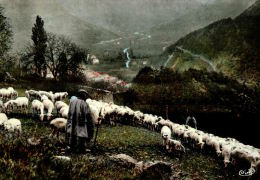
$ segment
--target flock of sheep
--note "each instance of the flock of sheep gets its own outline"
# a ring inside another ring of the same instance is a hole
[[[254,148],[253,146],[245,145],[232,138],[222,138],[193,128],[186,125],[182,125],[174,123],[169,120],[166,120],[159,116],[155,116],[150,114],[145,114],[139,111],[134,111],[126,106],[119,106],[112,103],[107,103],[95,100],[87,99],[86,101],[90,108],[92,113],[92,116],[96,124],[100,124],[104,122],[114,125],[118,123],[144,127],[152,131],[162,132],[161,133],[163,144],[168,151],[173,153],[177,152],[180,153],[185,152],[185,148],[183,144],[187,144],[193,148],[198,148],[202,150],[207,150],[212,149],[217,155],[223,159],[225,167],[230,163],[236,166],[241,162],[250,164],[250,170],[260,170],[260,149]],[[38,115],[42,121],[45,115],[44,110],[47,110],[47,119],[50,120],[56,110],[57,113],[60,117],[53,119],[50,123],[53,130],[53,134],[59,135],[59,131],[64,130],[67,122],[69,106],[63,101],[69,94],[65,92],[55,93],[43,91],[37,91],[33,90],[25,91],[25,97],[18,97],[18,93],[12,88],[0,89],[0,96],[5,102],[0,101],[0,112],[3,111],[7,113],[14,110],[14,108],[22,113],[27,111],[29,103],[30,101],[33,113]],[[5,129],[12,132],[16,130],[21,134],[21,122],[16,119],[12,119],[8,120],[5,114],[0,113],[0,126],[4,126]],[[176,140],[172,139],[172,135],[176,137],[181,140]]]
[[[0,99],[1,97],[0,104],[0,126],[4,127],[4,129],[10,132],[16,132],[19,134],[22,132],[21,121],[13,118],[8,120],[6,114],[17,112],[23,114],[27,114],[30,106],[33,115],[39,115],[40,120],[43,121],[45,114],[48,120],[51,120],[56,110],[57,113],[65,122],[68,115],[68,110],[69,106],[61,100],[65,100],[68,95],[68,92],[60,92],[56,93],[44,91],[26,90],[25,93],[25,97],[18,97],[18,92],[11,87],[5,88],[0,89]],[[46,109],[47,113],[44,113]]]
[[[125,106],[120,106],[110,103],[106,103],[98,101],[88,99],[87,102],[92,110],[94,119],[95,119],[96,123],[100,123],[103,121],[109,122],[112,126],[117,123],[128,124],[144,127],[153,131],[161,132],[161,135],[163,140],[163,144],[169,152],[178,153],[186,152],[185,151],[184,143],[188,145],[193,148],[197,148],[202,150],[202,152],[207,151],[213,151],[218,157],[223,159],[225,168],[228,164],[232,164],[235,166],[239,166],[241,162],[243,164],[247,163],[250,167],[251,172],[260,170],[260,150],[254,147],[249,145],[245,145],[235,139],[231,138],[222,138],[196,129],[186,125],[182,125],[171,122],[173,121],[162,119],[164,118],[156,116],[149,114],[145,114],[139,111],[135,111]],[[176,140],[172,139],[172,135],[181,140]]]

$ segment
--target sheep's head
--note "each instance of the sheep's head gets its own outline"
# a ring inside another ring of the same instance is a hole
[[[203,142],[199,143],[201,149],[203,149],[205,144],[206,143]]]
[[[29,98],[29,91],[27,89],[25,92],[25,97]]]
[[[52,116],[53,115],[48,113],[47,116],[47,120],[51,120]]]
[[[219,150],[216,151],[218,157],[221,157],[219,156],[223,153]]]
[[[171,130],[168,126],[164,126],[161,130],[161,134],[163,139],[166,141],[168,141],[171,137]]]
[[[45,95],[44,94],[41,98],[42,101],[47,100],[49,98]]]
[[[230,160],[225,158],[224,161],[224,167],[226,168],[230,162]]]
[[[6,130],[10,130],[11,128],[11,124],[7,121],[3,123],[5,131]]]
[[[44,115],[42,113],[40,116],[40,120],[43,121],[44,119]]]
[[[15,99],[16,98],[18,97],[18,92],[16,91],[15,90],[13,94]]]

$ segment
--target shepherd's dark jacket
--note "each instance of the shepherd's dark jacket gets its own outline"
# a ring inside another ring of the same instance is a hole
[[[69,108],[68,119],[66,127],[66,136],[65,140],[68,145],[75,145],[77,146],[81,144],[85,147],[86,141],[88,142],[93,136],[94,132],[94,120],[93,120],[89,106],[85,101],[80,99],[76,99],[70,103]]]

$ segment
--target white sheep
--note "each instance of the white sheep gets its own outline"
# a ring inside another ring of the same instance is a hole
[[[9,89],[2,88],[1,90],[0,88],[0,97],[4,100],[12,99],[11,98],[11,94],[12,96],[11,91],[7,90]]]
[[[199,145],[202,150],[204,147],[205,142],[203,142],[203,132],[199,132],[197,131],[193,133],[191,133],[191,139],[193,139],[197,144],[198,145]]]
[[[222,151],[221,153],[224,158],[224,166],[227,167],[227,166],[230,162],[231,155],[232,151],[236,148],[233,144],[234,143],[226,143],[228,144],[223,144],[222,147]]]
[[[4,122],[4,129],[9,132],[13,133],[17,133],[19,136],[22,132],[22,130],[21,121],[17,119],[12,118],[14,119],[10,119]]]
[[[14,110],[15,104],[15,100],[10,100],[5,103],[4,104],[4,108],[7,113],[10,112],[12,112]]]
[[[35,114],[35,110],[37,114],[40,110],[40,120],[43,121],[44,117],[44,107],[43,103],[38,100],[34,99],[36,100],[33,100],[31,107],[33,111],[33,114]]]
[[[40,100],[41,98],[41,96],[39,92],[34,90],[26,90],[25,93],[25,97],[26,97],[30,100],[36,99]]]
[[[54,99],[55,101],[60,100],[64,100],[68,95],[68,93],[66,92],[56,92],[54,95]]]
[[[10,87],[7,89],[11,95],[11,98],[15,98],[14,99],[18,97],[18,92],[13,89],[15,88]]]
[[[97,124],[99,123],[99,121],[102,108],[102,106],[103,106],[101,102],[96,101],[89,99],[86,100],[86,101],[89,106],[92,116],[93,119],[96,125]]]
[[[215,150],[218,156],[220,156],[222,152],[221,152],[220,148],[223,143],[224,143],[224,139],[213,135],[214,134],[209,134],[205,133],[202,138],[202,139],[208,147],[213,147]]]
[[[169,146],[169,151],[172,152],[176,151],[176,150],[180,152],[184,152],[185,154],[185,148],[180,141],[171,139],[170,138],[168,142]]]
[[[53,130],[51,134],[52,136],[56,134],[56,135],[59,140],[59,132],[61,131],[65,131],[66,126],[67,122],[67,119],[61,118],[55,118],[57,119],[53,119],[50,123],[51,127]]]
[[[24,110],[24,112],[27,112],[28,107],[29,103],[29,101],[27,97],[18,97],[18,98],[14,100],[14,103],[19,111],[20,108],[21,111]]]
[[[9,119],[7,117],[6,114],[2,113],[0,113],[0,114],[0,125],[1,127],[4,123],[5,122]]]
[[[175,125],[175,129],[174,127],[173,130],[174,134],[175,134],[179,137],[183,137],[184,135],[187,130],[185,126],[183,125]]]
[[[44,109],[47,109],[47,119],[50,120],[52,115],[52,113],[54,109],[54,105],[52,101],[47,98],[43,98],[43,102],[42,102],[44,106]]]
[[[134,118],[133,118],[135,125],[141,125],[144,117],[144,114],[140,111],[135,111],[134,114]],[[157,128],[158,132],[160,130],[158,124],[157,126],[158,130]]]
[[[260,171],[260,160],[256,162],[256,172],[259,173]]]
[[[168,142],[171,137],[172,132],[170,128],[167,126],[163,126],[161,130],[161,135],[163,139],[163,146],[166,146],[166,149],[168,149]]]
[[[64,102],[62,101],[56,101],[55,104],[56,110],[58,111],[63,107],[69,106]]]
[[[38,91],[41,96],[45,96],[44,95],[48,97],[48,99],[50,99],[53,103],[55,101],[53,92],[51,90],[50,92],[44,91]]]
[[[66,118],[68,118],[69,106],[65,106],[61,108],[59,114],[60,112],[61,117]]]
[[[5,109],[3,101],[0,100],[0,112],[3,112]]]

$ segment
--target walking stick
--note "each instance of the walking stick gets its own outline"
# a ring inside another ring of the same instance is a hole
[[[96,130],[96,132],[94,140],[94,149],[96,146],[96,139],[97,141],[98,130],[100,125],[101,117],[100,119],[101,115],[102,109],[101,109],[99,114],[97,127]]]
[[[96,141],[98,133],[99,125],[99,121],[98,119],[97,129],[96,127],[96,132],[94,140],[94,149],[96,146]]]

